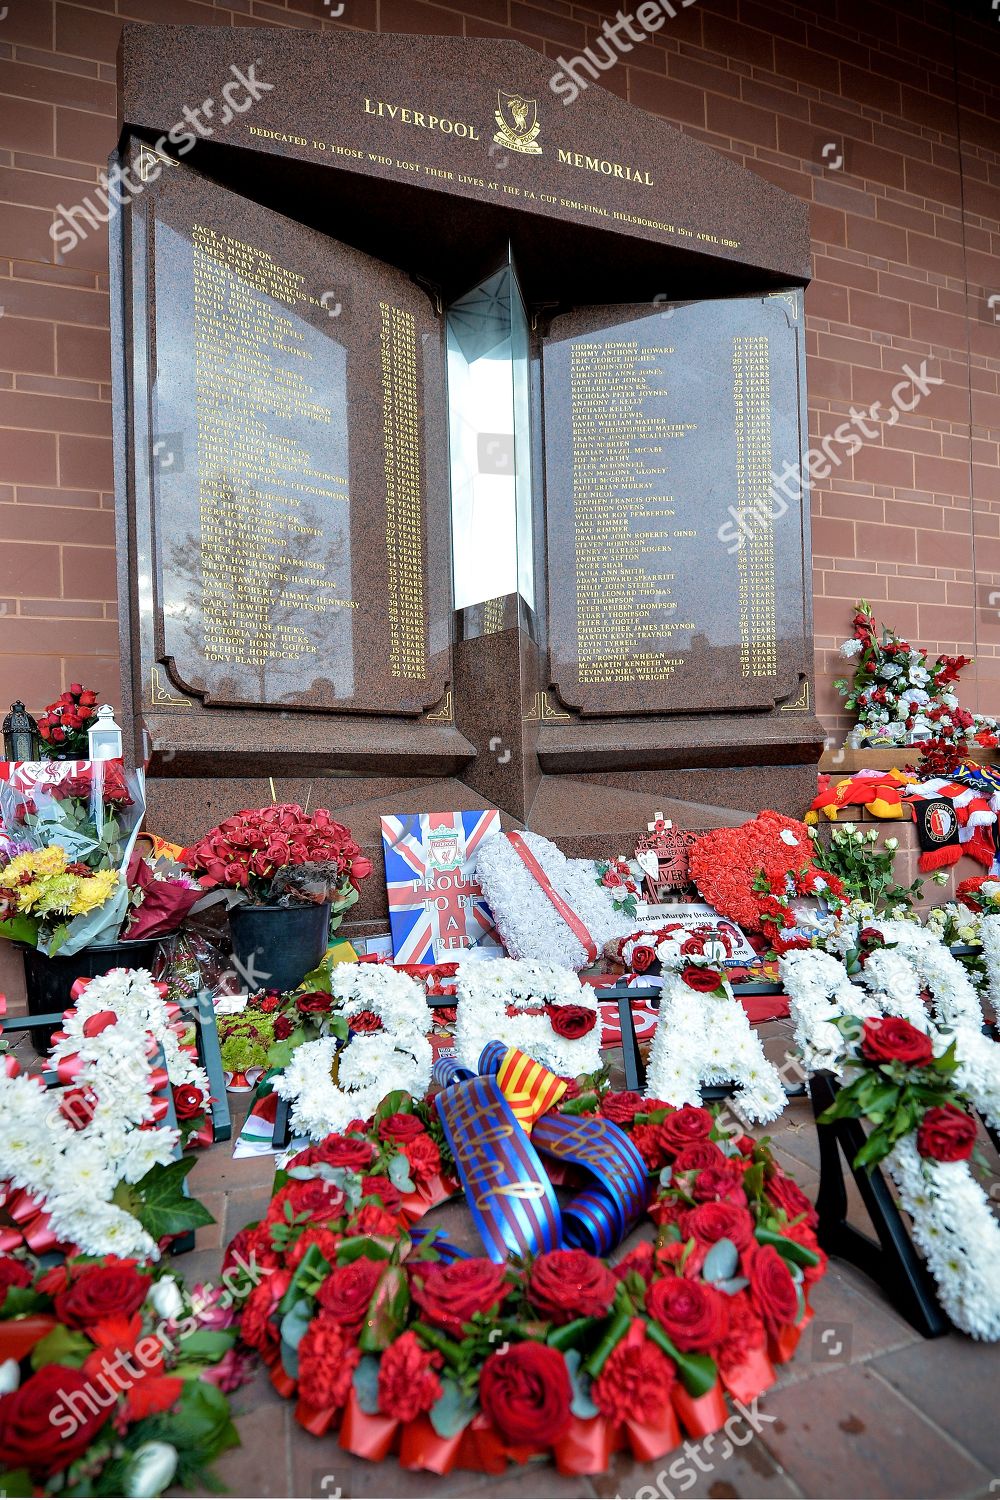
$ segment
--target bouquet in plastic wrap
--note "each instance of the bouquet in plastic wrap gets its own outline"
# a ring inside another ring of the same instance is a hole
[[[145,809],[142,773],[127,773],[121,761],[23,763],[17,767],[9,781],[0,784],[0,935],[33,946],[48,955],[71,955],[96,944],[116,941],[129,913],[128,865]]]

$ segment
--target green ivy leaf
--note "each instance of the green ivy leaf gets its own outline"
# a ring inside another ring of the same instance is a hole
[[[199,1200],[185,1196],[183,1189],[186,1177],[196,1162],[191,1156],[155,1166],[127,1191],[129,1196],[137,1201],[133,1210],[145,1230],[155,1240],[216,1222],[214,1216]]]

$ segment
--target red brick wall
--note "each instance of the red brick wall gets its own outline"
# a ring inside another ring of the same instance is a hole
[[[603,76],[603,83],[812,203],[815,277],[807,297],[811,423],[815,440],[876,401],[886,415],[905,364],[943,379],[911,414],[873,424],[876,436],[814,487],[814,551],[820,711],[837,734],[846,725],[831,687],[836,642],[846,633],[852,600],[862,593],[914,642],[977,656],[965,694],[968,704],[1000,713],[1000,300],[1000,196],[1000,14],[981,3],[875,3],[871,0],[826,0],[822,8],[776,0],[696,0]],[[346,0],[341,23],[315,0],[9,0],[0,30],[0,471],[0,707],[21,694],[36,709],[77,677],[114,696],[117,680],[106,237],[93,234],[62,262],[48,233],[55,208],[85,197],[115,140],[115,50],[122,21],[261,24],[517,37],[556,58],[585,48],[618,5],[551,0],[461,0],[440,5],[413,0]]]

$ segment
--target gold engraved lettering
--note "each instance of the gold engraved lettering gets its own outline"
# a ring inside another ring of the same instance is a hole
[[[308,448],[281,430],[281,423],[300,423],[317,432],[334,427],[334,415],[316,384],[300,311],[311,301],[302,276],[282,266],[264,250],[198,223],[192,228],[193,331],[200,519],[199,556],[204,657],[210,662],[255,668],[260,674],[282,662],[302,662],[318,655],[321,636],[313,622],[330,613],[358,608],[328,574],[322,514],[349,504],[346,475],[318,470]]]
[[[664,379],[673,345],[648,346],[635,339],[578,340],[570,345],[570,363],[578,678],[585,684],[666,682],[684,659],[680,653],[695,625],[680,618],[674,589],[685,541],[698,537],[697,527],[677,527],[678,499],[670,492],[670,447],[697,430],[696,424],[675,421],[657,411],[653,399],[665,395]]]
[[[770,677],[777,673],[777,650],[774,524],[770,493],[772,478],[772,443],[769,339],[766,335],[734,336],[732,355],[736,450],[736,507],[741,516],[748,509],[754,518],[738,560],[741,669],[744,678]]]
[[[393,678],[421,679],[427,676],[427,656],[423,560],[423,503],[421,467],[420,407],[418,402],[416,323],[412,314],[381,301],[381,358],[386,488],[386,543],[388,563],[389,668]]]

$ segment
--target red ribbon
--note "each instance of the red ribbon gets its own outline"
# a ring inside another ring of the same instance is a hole
[[[679,1381],[672,1389],[671,1396],[674,1410],[685,1430],[691,1437],[702,1438],[721,1428],[727,1419],[728,1413],[721,1386],[718,1379],[714,1386],[700,1397],[692,1397]]]
[[[739,1363],[719,1372],[726,1391],[737,1401],[747,1404],[773,1385],[776,1378],[776,1373],[765,1349],[761,1348],[751,1349]]]
[[[559,914],[583,944],[590,963],[595,963],[598,953],[598,947],[590,932],[569,905],[555,889],[542,867],[518,832],[509,832],[506,836],[525,866]]]

